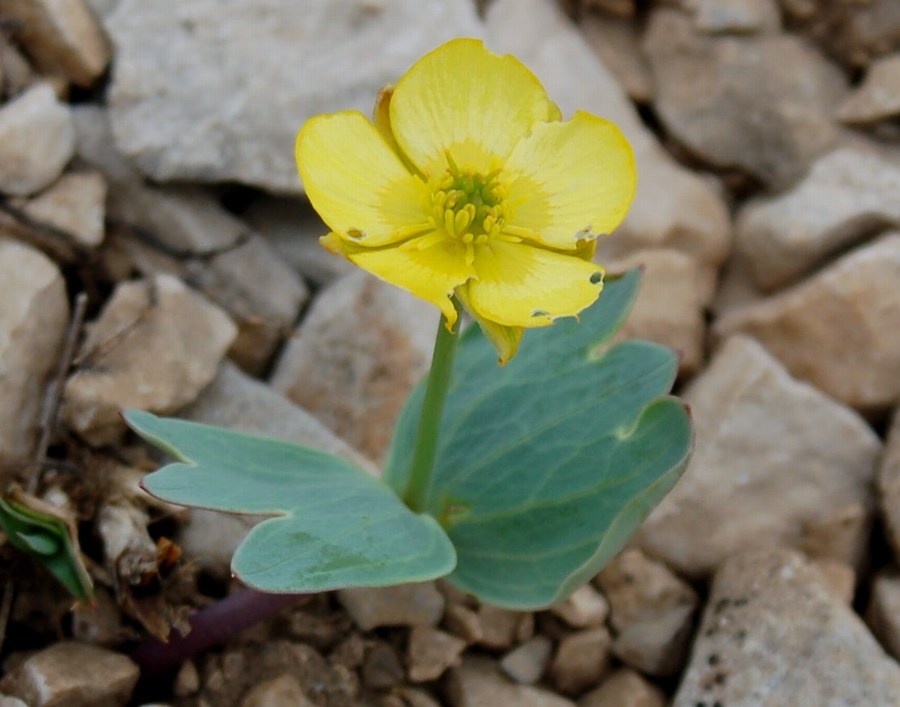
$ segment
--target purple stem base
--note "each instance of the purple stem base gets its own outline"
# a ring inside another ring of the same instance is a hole
[[[193,614],[189,619],[191,630],[185,637],[174,629],[167,643],[153,638],[139,645],[130,656],[139,665],[143,678],[162,676],[175,670],[187,659],[225,642],[241,630],[273,617],[283,609],[309,599],[310,594],[269,594],[250,589],[243,589]]]

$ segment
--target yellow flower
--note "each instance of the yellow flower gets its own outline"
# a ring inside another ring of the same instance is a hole
[[[374,124],[357,110],[317,116],[304,123],[296,139],[296,161],[308,198],[332,232],[322,238],[323,245],[377,276],[439,307],[451,328],[458,317],[451,299],[454,295],[477,320],[505,363],[515,354],[524,328],[546,326],[559,317],[574,316],[594,302],[602,289],[603,269],[592,262],[597,235],[610,233],[623,220],[635,191],[636,176],[632,151],[619,129],[608,121],[580,111],[565,123],[537,78],[515,57],[494,55],[475,39],[454,39],[417,61],[393,88],[383,90],[376,104]]]

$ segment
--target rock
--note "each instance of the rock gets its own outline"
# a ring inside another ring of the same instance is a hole
[[[893,657],[900,660],[900,579],[896,572],[881,572],[876,577],[872,587],[872,592],[867,613],[867,619],[874,633],[880,640],[882,644]]]
[[[652,103],[654,96],[654,88],[652,74],[647,60],[640,47],[637,25],[630,19],[592,13],[581,16],[579,27],[588,43],[603,64],[615,77],[629,97],[637,103],[646,104]]]
[[[847,97],[838,109],[837,116],[843,123],[865,125],[900,116],[900,53],[896,53],[872,62],[868,69],[863,83]]]
[[[21,93],[37,80],[34,69],[5,34],[0,39],[0,78],[2,78],[2,90],[1,94],[5,97],[11,97]]]
[[[139,675],[139,667],[124,655],[87,644],[63,641],[55,644],[34,654],[3,680],[4,691],[36,707],[117,707],[128,702]]]
[[[781,19],[778,6],[774,0],[687,0],[684,3],[693,14],[695,27],[702,32],[710,34],[755,34],[759,33],[772,34],[779,32],[781,28]]]
[[[52,88],[45,82],[30,88],[0,108],[0,193],[15,195],[28,195],[43,189],[57,179],[73,155],[75,143],[74,129],[68,108],[58,101]]]
[[[704,268],[716,269],[728,253],[731,229],[727,210],[721,197],[694,173],[676,163],[642,122],[633,106],[613,76],[597,58],[579,32],[562,12],[554,0],[496,0],[489,5],[486,17],[489,43],[496,51],[511,52],[532,69],[544,84],[551,98],[558,103],[565,115],[570,115],[579,108],[610,119],[617,124],[632,144],[640,177],[634,202],[625,221],[613,237],[600,243],[598,259],[605,261],[639,249],[664,247],[677,249],[695,258]]]
[[[319,237],[327,233],[328,229],[308,203],[296,198],[285,198],[265,197],[255,201],[250,208],[241,214],[241,218],[257,231],[292,268],[318,287],[324,287],[340,277],[355,270],[356,266],[343,257],[338,257],[325,250],[319,242]]]
[[[369,113],[380,87],[395,82],[416,59],[444,41],[456,36],[478,36],[482,30],[470,0],[382,0],[376,4],[309,0],[299,13],[293,0],[270,0],[263,4],[232,3],[223,11],[218,0],[188,0],[177,3],[177,13],[166,3],[122,0],[105,24],[118,49],[109,98],[117,145],[155,180],[235,181],[276,192],[299,193],[300,187],[291,149],[298,127],[312,115],[354,108]],[[386,37],[390,37],[390,51],[384,51]]]
[[[389,690],[399,685],[404,678],[404,668],[397,653],[391,645],[378,641],[367,651],[361,671],[362,681],[365,686],[372,690]]]
[[[521,612],[504,609],[485,603],[478,608],[477,613],[479,637],[477,641],[480,645],[493,649],[507,649],[516,643],[530,638],[534,630],[533,614],[529,612]]]
[[[878,504],[886,535],[893,551],[895,560],[900,562],[900,407],[894,410],[893,419],[887,435],[884,452],[880,462],[877,478],[877,486]]]
[[[185,279],[228,312],[239,327],[239,334],[228,355],[250,372],[260,374],[267,366],[270,358],[289,333],[309,293],[304,283],[266,242],[246,225],[225,211],[210,194],[197,188],[153,189],[127,182],[111,184],[110,215],[124,226],[116,232],[115,245],[133,261],[135,267],[145,275],[168,273]]]
[[[682,396],[691,407],[696,436],[695,451],[684,477],[639,530],[639,546],[689,577],[706,575],[736,551],[762,545],[797,544],[806,525],[830,517],[854,502],[869,510],[873,504],[871,487],[880,447],[878,438],[855,412],[841,405],[804,383],[795,380],[757,342],[737,335],[724,343],[707,369],[691,383]],[[851,563],[854,558],[837,558]]]
[[[824,585],[847,606],[851,606],[854,598],[856,583],[856,572],[852,567],[840,561],[828,559],[815,559],[811,562],[821,575]]]
[[[578,703],[578,707],[664,707],[667,703],[664,693],[641,677],[640,674],[628,668],[621,668],[611,675],[599,686],[582,697]]]
[[[598,684],[610,667],[612,638],[605,626],[578,631],[568,635],[561,640],[549,670],[550,677],[556,687],[562,692],[569,695],[577,695]]]
[[[537,635],[506,653],[500,661],[500,667],[509,677],[519,684],[533,684],[539,681],[548,666],[553,648],[551,641],[543,635]]]
[[[550,608],[551,612],[560,618],[573,628],[583,628],[600,626],[604,625],[609,614],[609,605],[605,597],[601,594],[590,584],[585,584],[577,589],[566,599]]]
[[[476,611],[460,603],[449,603],[446,608],[444,619],[447,629],[454,634],[462,638],[469,645],[477,643],[482,639],[482,626]]]
[[[673,707],[693,707],[718,703],[732,707],[757,707],[761,705],[892,705],[900,691],[900,666],[885,655],[858,617],[823,585],[817,571],[799,554],[785,549],[769,548],[746,551],[729,558],[717,572],[690,662],[673,702]]]
[[[803,174],[813,159],[835,143],[839,133],[831,114],[846,94],[846,82],[842,73],[800,38],[791,35],[709,36],[698,31],[689,17],[680,11],[661,8],[652,13],[644,41],[656,81],[656,110],[672,135],[701,159],[718,168],[738,168],[772,187],[782,187]]]
[[[105,175],[112,186],[128,184],[141,184],[144,178],[137,169],[117,148],[113,139],[107,108],[95,103],[73,105],[71,112],[76,138],[76,155],[85,164],[90,166]],[[111,199],[109,206],[114,209],[117,199]]]
[[[377,467],[332,433],[306,410],[294,404],[265,384],[249,376],[231,362],[223,361],[215,377],[193,402],[179,412],[179,416],[197,422],[225,427],[247,433],[270,437],[313,447],[342,458],[374,474],[378,472]]]
[[[618,340],[637,338],[650,340],[676,349],[680,353],[679,372],[683,375],[693,375],[703,363],[705,330],[704,307],[708,302],[714,283],[702,283],[704,273],[694,259],[674,249],[640,250],[607,266],[610,271],[621,272],[636,267],[642,267],[644,271],[636,300],[628,317],[616,335]]]
[[[448,702],[453,707],[497,707],[501,705],[508,705],[518,707],[574,707],[574,703],[549,691],[525,685],[518,685],[511,683],[502,676],[494,661],[486,658],[473,656],[464,658],[461,667],[450,671],[447,683]]]
[[[445,603],[443,595],[437,590],[432,582],[426,582],[379,588],[353,588],[339,590],[337,594],[338,600],[359,628],[364,631],[383,626],[436,626],[443,614]]]
[[[0,459],[10,461],[23,459],[34,453],[39,418],[41,414],[46,384],[56,367],[65,336],[69,318],[69,309],[64,281],[56,265],[40,252],[18,242],[0,237],[0,327],[0,447]]]
[[[13,32],[16,39],[26,50],[42,73],[62,77],[81,87],[90,87],[104,72],[111,59],[110,47],[102,30],[89,6],[82,0],[68,0],[64,2],[49,0],[0,0],[0,14],[15,27],[20,28]]]
[[[0,707],[29,707],[26,703],[19,699],[18,698],[5,695],[0,695]]]
[[[315,703],[307,697],[298,681],[293,675],[286,674],[259,683],[247,693],[241,703],[241,707],[295,707],[315,707]]]
[[[867,558],[870,534],[873,520],[872,506],[869,502],[854,501],[842,507],[835,508],[823,513],[821,517],[803,524],[795,547],[811,558],[833,559],[855,568],[863,568]]]
[[[694,614],[698,605],[698,598],[693,589],[677,577],[662,564],[646,557],[638,549],[628,549],[619,554],[596,578],[611,605],[610,623],[616,635],[611,649],[623,662],[650,675],[667,676],[676,673],[683,665],[688,649]]]
[[[887,224],[900,225],[900,207],[895,196],[900,190],[900,164],[881,157],[875,149],[855,146],[837,149],[817,159],[807,176],[792,189],[780,195],[752,200],[740,210],[736,223],[736,244],[739,255],[747,264],[757,286],[766,290],[779,288],[796,281],[824,259],[857,242]]]
[[[786,9],[794,15],[799,22],[794,23],[796,31],[806,32],[830,53],[853,68],[866,66],[873,59],[900,49],[900,8],[894,0],[868,0],[864,3],[848,2],[825,2],[817,0],[780,0]]]
[[[896,287],[900,273],[900,232],[893,232],[844,256],[811,278],[779,294],[731,312],[717,321],[713,331],[721,338],[737,332],[755,337],[797,377],[809,382],[843,403],[865,412],[884,410],[900,400],[900,326],[900,302]]]
[[[23,204],[22,211],[33,220],[50,226],[71,235],[74,241],[83,246],[94,249],[103,241],[105,230],[105,206],[107,189],[104,177],[96,172],[77,172],[63,175],[46,190]]]
[[[460,665],[460,656],[466,647],[466,642],[452,635],[428,626],[415,626],[411,629],[407,651],[407,665],[410,682],[424,682],[438,679],[448,668]]]
[[[119,283],[97,321],[91,326],[77,358],[77,367],[66,383],[61,414],[66,423],[93,446],[115,442],[125,429],[119,415],[122,408],[137,408],[168,415],[194,400],[215,375],[218,365],[236,334],[236,328],[224,312],[171,276],[161,275],[151,279]]]
[[[331,430],[373,460],[380,460],[385,453],[393,432],[393,425],[411,389],[428,370],[439,315],[436,308],[359,270],[333,283],[320,293],[278,360],[271,381],[274,388],[313,414]]]

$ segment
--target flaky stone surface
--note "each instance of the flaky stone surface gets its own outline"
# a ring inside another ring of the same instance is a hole
[[[838,148],[817,159],[810,171],[796,186],[782,194],[750,200],[740,211],[736,223],[736,243],[738,256],[747,264],[756,285],[766,290],[783,287],[797,280],[825,258],[860,240],[886,225],[900,225],[900,205],[896,197],[900,190],[900,162],[888,160],[879,153],[875,145]]]
[[[872,485],[881,444],[861,416],[793,377],[761,346],[748,337],[736,336],[724,343],[707,369],[685,390],[684,399],[690,404],[696,432],[695,452],[682,479],[649,518],[637,535],[642,548],[684,573],[695,576],[710,573],[724,560],[739,550],[766,544],[799,544],[808,525],[824,521],[852,504],[858,504],[870,514],[874,504]]]
[[[15,241],[0,236],[0,363],[0,459],[21,459],[34,452],[37,425],[46,385],[60,355],[69,317],[69,308],[63,278],[56,265],[40,252]]]
[[[614,121],[632,144],[640,177],[634,202],[624,222],[612,239],[601,239],[598,256],[601,261],[639,249],[659,247],[674,248],[692,256],[703,266],[716,267],[727,255],[731,229],[724,202],[708,184],[672,159],[641,121],[633,106],[612,74],[597,58],[580,33],[562,12],[556,0],[496,0],[489,6],[487,15],[488,43],[494,50],[513,53],[535,72],[566,117],[579,108]]]
[[[900,666],[887,656],[854,612],[825,587],[816,569],[797,552],[772,548],[747,551],[728,558],[716,574],[688,668],[673,702],[673,707],[689,707],[717,703],[731,707],[779,707],[783,705],[806,704],[827,707],[893,705],[900,690]]]
[[[675,674],[682,666],[687,653],[695,613],[699,602],[696,592],[661,563],[646,557],[638,549],[626,549],[599,573],[596,580],[610,603],[611,611],[610,623],[614,633],[613,652],[626,664],[648,674],[662,676]]]
[[[235,181],[277,192],[299,193],[300,187],[291,148],[299,125],[313,115],[354,108],[369,113],[379,88],[395,81],[421,55],[454,36],[479,36],[481,28],[470,0],[383,0],[377,3],[362,3],[351,0],[306,0],[300,12],[294,0],[270,0],[265,3],[212,0],[185,0],[148,3],[143,0],[122,0],[105,23],[118,50],[109,97],[116,142],[143,170],[156,180]],[[353,52],[346,52],[344,39],[353,37]]]
[[[271,380],[273,387],[313,414],[334,432],[371,459],[381,461],[391,437],[394,423],[409,392],[428,369],[439,315],[436,308],[362,272],[356,270],[321,292],[279,358]]]
[[[52,88],[46,83],[39,83],[0,107],[0,193],[12,195],[28,195],[47,187],[60,175],[73,154],[75,145],[75,134],[69,109],[58,101]]]
[[[148,280],[124,282],[119,285],[96,322],[91,326],[78,356],[79,365],[66,383],[62,413],[65,422],[91,444],[98,445],[115,442],[125,430],[118,411],[124,408],[136,408],[164,414],[171,413],[193,401],[202,389],[211,382],[226,351],[236,334],[236,327],[223,311],[170,275],[161,275]]]
[[[644,42],[656,80],[656,108],[669,131],[695,154],[716,167],[741,169],[768,185],[783,186],[802,174],[812,160],[837,140],[838,132],[832,112],[846,94],[846,82],[841,71],[802,39],[790,35],[710,36],[697,30],[688,14],[661,7],[652,14]]]
[[[865,246],[852,251],[814,276],[780,294],[731,312],[716,323],[714,331],[721,337],[739,332],[755,337],[797,377],[811,383],[829,395],[864,412],[885,410],[900,400],[900,299],[897,288],[900,277],[900,232],[892,232]]]

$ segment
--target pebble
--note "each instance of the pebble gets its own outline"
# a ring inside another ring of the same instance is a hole
[[[243,707],[315,707],[316,703],[308,698],[298,680],[292,674],[284,674],[278,677],[266,680],[253,687],[244,697],[240,704]]]
[[[873,631],[886,649],[895,659],[900,660],[900,576],[895,572],[887,572],[883,571],[876,575],[871,591],[871,595],[867,612],[867,620]]]
[[[624,324],[616,334],[617,340],[639,338],[669,346],[679,353],[679,373],[687,377],[696,373],[703,363],[706,330],[704,311],[714,289],[713,282],[703,283],[705,273],[694,259],[674,249],[653,249],[639,251],[607,265],[609,272],[620,272],[636,267],[643,268],[641,283],[635,302]]]
[[[863,83],[846,98],[839,108],[837,115],[842,122],[853,125],[864,125],[878,122],[900,116],[900,53],[893,54],[873,61],[869,66]]]
[[[444,597],[435,587],[433,582],[425,582],[378,588],[353,588],[338,590],[337,595],[339,602],[360,630],[366,631],[383,626],[436,626],[444,613],[445,602]]]
[[[531,685],[539,681],[547,668],[553,651],[553,644],[545,635],[536,635],[508,652],[503,656],[499,663],[503,672],[519,684]]]
[[[795,31],[806,31],[830,54],[837,57],[851,68],[857,68],[866,65],[872,60],[900,49],[900,7],[895,0],[867,0],[863,3],[851,2],[810,2],[802,0],[781,0],[786,5],[803,5]]]
[[[577,631],[566,636],[561,640],[549,669],[549,676],[555,686],[563,693],[569,695],[578,695],[598,684],[610,668],[612,655],[612,639],[608,630],[604,627],[599,627]]]
[[[453,669],[449,672],[446,687],[448,702],[451,707],[497,707],[504,705],[519,707],[575,707],[573,702],[547,690],[526,685],[518,685],[505,678],[493,660],[478,656],[465,656],[461,667]]]
[[[770,547],[745,551],[728,558],[717,571],[688,667],[673,701],[673,707],[721,704],[730,707],[757,707],[761,705],[893,705],[900,690],[900,666],[887,656],[854,612],[825,587],[817,570],[795,551]]]
[[[256,200],[240,217],[263,237],[284,260],[293,269],[318,288],[325,287],[340,277],[355,270],[356,266],[347,259],[333,255],[324,249],[319,242],[319,238],[330,230],[324,224],[309,204],[298,198],[265,197]]]
[[[320,292],[276,363],[270,382],[275,389],[314,415],[331,430],[369,458],[377,461],[383,458],[393,433],[393,425],[410,391],[429,368],[439,314],[436,308],[361,271],[354,271]]]
[[[26,196],[44,189],[58,178],[74,153],[75,145],[75,134],[69,109],[59,101],[50,85],[45,82],[35,85],[0,107],[0,193],[18,196]]]
[[[467,645],[465,641],[445,632],[429,626],[414,626],[410,633],[407,649],[407,668],[410,681],[415,683],[436,680],[449,668],[460,665],[460,656]]]
[[[583,628],[600,626],[604,625],[609,614],[609,605],[606,598],[590,584],[585,584],[578,588],[566,599],[550,608],[551,612],[556,616],[560,618],[573,628]]]
[[[603,681],[601,685],[583,696],[578,702],[578,707],[665,707],[667,701],[663,692],[643,678],[640,674],[629,668],[620,668]]]
[[[477,611],[477,617],[479,626],[478,635],[478,644],[491,649],[504,650],[510,648],[518,642],[526,640],[531,637],[534,631],[533,613],[508,610],[488,604],[482,604]]]
[[[94,84],[106,70],[111,58],[110,46],[101,26],[85,0],[67,0],[63,2],[51,0],[0,0],[0,12],[13,27],[20,26],[13,34],[43,74],[63,77],[78,86],[86,88]]]
[[[797,185],[781,194],[751,199],[739,212],[736,222],[736,246],[738,255],[747,266],[757,286],[768,291],[784,287],[800,279],[825,259],[862,240],[886,224],[900,225],[900,204],[895,196],[900,192],[900,164],[883,158],[873,144],[857,144],[836,149],[817,159],[806,176]]]
[[[376,641],[367,651],[362,665],[361,674],[363,684],[371,690],[388,690],[398,686],[405,677],[404,669],[399,656],[392,646],[384,642]]]
[[[34,453],[46,385],[56,368],[69,320],[69,308],[64,280],[55,264],[40,252],[19,242],[0,237],[0,327],[0,360],[2,364],[0,375],[0,460],[21,460]]]
[[[638,535],[641,548],[687,576],[705,576],[736,551],[763,544],[797,544],[803,526],[833,517],[854,502],[866,509],[873,508],[872,487],[881,442],[859,415],[809,385],[796,380],[761,346],[749,337],[735,336],[723,343],[710,364],[682,394],[692,411],[696,434],[695,451],[684,476],[645,523]],[[850,563],[855,558],[838,558]]]
[[[733,34],[737,35],[758,34],[777,34],[781,29],[781,20],[779,8],[775,0],[687,0],[685,4],[692,13],[695,26],[700,31],[709,34]]]
[[[637,549],[626,549],[599,573],[596,580],[609,601],[611,609],[610,623],[615,635],[612,650],[625,664],[650,675],[665,676],[674,674],[683,666],[689,645],[694,616],[699,604],[696,592],[661,563],[647,557]]]
[[[877,478],[878,501],[881,518],[885,528],[885,533],[893,551],[895,561],[900,562],[900,407],[893,412],[892,422],[887,434],[884,452],[880,462]]]
[[[698,31],[689,16],[675,9],[659,8],[652,12],[643,43],[654,73],[657,90],[655,106],[669,133],[692,153],[714,167],[745,171],[769,187],[783,187],[802,175],[812,161],[838,139],[838,129],[832,113],[846,94],[846,80],[841,71],[801,38],[791,35],[712,36]]]
[[[139,667],[124,655],[99,647],[77,642],[63,641],[35,653],[4,678],[4,690],[13,696],[20,698],[33,707],[114,707],[128,703],[139,676]]]
[[[196,187],[157,189],[134,183],[126,178],[125,182],[111,184],[110,209],[112,218],[126,226],[117,233],[116,245],[132,261],[135,268],[146,275],[166,273],[180,277],[225,309],[239,327],[239,332],[229,351],[229,356],[251,373],[260,374],[267,368],[271,357],[292,329],[300,309],[310,294],[300,278],[265,241],[245,224],[224,210],[211,194]]]
[[[731,312],[716,322],[714,331],[720,338],[739,332],[756,338],[798,378],[810,382],[835,399],[866,413],[887,410],[900,400],[900,299],[897,295],[897,284],[900,279],[900,232],[895,231],[845,255],[809,279],[779,294]]]
[[[22,204],[22,211],[31,219],[50,226],[71,235],[75,242],[88,248],[96,248],[103,241],[105,233],[105,205],[107,194],[106,180],[99,172],[74,172],[65,174],[44,191]]]
[[[137,0],[122,0],[106,20],[106,27],[118,50],[108,97],[117,145],[156,181],[234,181],[277,193],[299,193],[300,189],[292,148],[299,125],[314,115],[353,108],[369,114],[380,87],[395,82],[417,58],[454,36],[480,36],[482,30],[472,0],[380,0],[376,3],[333,4],[333,0],[306,0],[301,13],[293,0],[269,0],[265,3],[234,3],[222,12],[219,0],[181,0],[176,13],[164,5]],[[390,50],[385,52],[385,39],[390,38]]]
[[[203,388],[211,382],[226,351],[236,335],[236,327],[224,312],[172,276],[160,275],[154,278],[119,283],[97,321],[91,325],[77,358],[76,370],[66,382],[62,415],[66,423],[92,445],[112,444],[126,431],[118,411],[124,408],[136,408],[169,415],[194,400]]]
[[[580,32],[562,12],[556,0],[494,0],[487,9],[488,44],[496,51],[512,52],[540,78],[552,99],[558,103],[564,115],[570,115],[578,108],[614,121],[631,142],[640,176],[634,202],[624,222],[611,239],[601,241],[598,258],[602,262],[639,249],[665,247],[677,249],[693,257],[705,268],[716,268],[727,256],[731,233],[727,208],[718,193],[693,172],[681,166],[661,147],[656,138],[644,125],[624,91],[613,75],[598,59]]]

